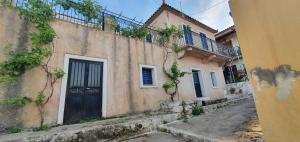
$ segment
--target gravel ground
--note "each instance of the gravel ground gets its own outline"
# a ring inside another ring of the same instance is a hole
[[[185,142],[184,140],[178,137],[176,137],[168,133],[158,132],[154,132],[152,133],[147,134],[140,136],[138,136],[134,138],[131,138],[130,140],[122,141],[125,142]]]
[[[238,142],[263,142],[263,135],[261,127],[259,124],[257,116],[255,116],[250,119],[250,120],[243,124],[239,130],[235,133],[236,138]]]

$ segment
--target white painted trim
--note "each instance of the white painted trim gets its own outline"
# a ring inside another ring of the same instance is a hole
[[[107,59],[96,58],[92,57],[82,56],[77,55],[65,54],[64,61],[64,70],[65,74],[63,78],[62,79],[61,92],[59,106],[58,115],[57,124],[63,124],[63,122],[65,103],[66,93],[68,76],[69,62],[70,59],[76,59],[92,61],[101,62],[103,63],[103,77],[102,102],[102,116],[105,117],[106,117],[107,93],[107,74],[108,70],[107,65]]]
[[[192,73],[193,70],[198,71],[198,74],[201,87],[202,94],[203,96],[199,98],[204,98],[208,96],[206,86],[205,88],[204,77],[203,78],[204,71],[202,69],[196,68],[192,68],[190,69]],[[193,89],[195,97],[198,98],[200,97],[197,97],[195,89],[193,75],[192,77]]]
[[[218,89],[220,85],[219,82],[218,76],[216,71],[214,70],[209,70],[209,77],[211,81],[211,87],[214,89]],[[216,85],[218,86],[213,86],[213,81],[211,75],[212,71],[213,72],[215,73],[216,81]]]
[[[158,87],[157,75],[157,71],[155,66],[147,65],[140,64],[139,66],[140,68],[140,88],[153,88]],[[147,68],[152,69],[152,76],[153,84],[151,85],[143,85],[143,81],[142,68]]]

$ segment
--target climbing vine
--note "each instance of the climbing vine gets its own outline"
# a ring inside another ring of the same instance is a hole
[[[149,31],[147,28],[147,27],[142,26],[140,27],[136,26],[132,26],[132,28],[122,28],[121,31],[121,35],[127,37],[137,38],[140,39],[144,39],[147,35]]]
[[[183,36],[183,32],[180,28],[173,25],[172,26],[164,28],[165,29],[158,29],[159,35],[158,41],[161,46],[165,47],[163,66],[163,71],[167,76],[170,80],[168,82],[164,83],[162,87],[163,87],[166,93],[170,95],[171,100],[174,101],[174,95],[178,95],[179,98],[178,87],[178,86],[180,82],[180,78],[185,76],[185,75],[190,73],[188,72],[181,71],[178,65],[177,61],[174,61],[170,68],[171,69],[167,69],[166,64],[167,61],[172,50],[173,51],[177,53],[183,50],[181,46],[177,44],[179,39],[180,40]]]
[[[35,30],[29,34],[31,41],[31,48],[26,49],[25,47],[16,47],[15,50],[10,49],[7,53],[7,60],[0,63],[0,83],[10,82],[23,75],[26,71],[31,69],[35,67],[41,67],[46,75],[46,81],[44,86],[42,90],[38,92],[35,98],[23,97],[21,96],[13,97],[6,99],[0,100],[0,104],[5,105],[25,105],[29,103],[34,102],[38,109],[40,116],[40,126],[39,130],[46,128],[44,124],[45,106],[50,100],[54,93],[54,85],[58,80],[64,76],[64,71],[58,68],[54,69],[49,66],[50,61],[55,47],[54,46],[53,41],[56,36],[55,30],[51,27],[50,23],[54,17],[54,13],[51,7],[52,5],[46,3],[40,0],[28,0],[28,3],[23,7],[18,8],[20,14],[20,18],[26,22],[32,24]],[[84,0],[78,3],[68,0],[60,0],[55,3],[62,6],[66,9],[73,8],[86,17],[87,17],[87,21],[98,17],[101,9],[101,6],[90,0]]]
[[[64,73],[61,69],[56,69],[52,73],[48,64],[51,58],[54,47],[53,41],[56,36],[54,29],[50,26],[50,22],[54,17],[54,13],[52,10],[50,5],[40,0],[28,0],[28,3],[23,7],[18,8],[20,13],[20,18],[27,22],[32,24],[36,31],[30,33],[31,45],[31,49],[26,49],[23,47],[16,47],[15,50],[10,50],[8,54],[8,59],[5,61],[0,63],[0,77],[1,82],[10,81],[8,80],[14,79],[21,76],[28,70],[38,66],[41,66],[44,71],[45,71],[47,80],[43,89],[37,94],[36,98],[22,97],[15,97],[2,100],[3,104],[25,105],[29,103],[33,100],[38,108],[40,116],[40,127],[42,128],[44,125],[44,114],[45,116],[44,107],[49,101],[53,95],[54,89],[54,84],[58,79],[63,77]],[[45,92],[48,87],[50,81],[50,93],[46,96]],[[47,61],[45,63],[43,62],[47,57]]]
[[[101,13],[102,7],[96,1],[90,0],[84,0],[77,2],[76,2],[72,0],[57,0],[57,4],[62,6],[64,9],[65,10],[70,10],[68,9],[72,8],[76,10],[80,13],[85,17],[88,18],[85,20],[90,21],[92,19],[94,19],[99,18]]]

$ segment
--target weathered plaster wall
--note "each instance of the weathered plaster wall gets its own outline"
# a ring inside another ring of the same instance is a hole
[[[171,12],[167,11],[163,11],[150,25],[150,26],[155,27],[160,27],[162,28],[166,26],[166,25],[169,26],[173,25],[177,26],[181,26],[181,28],[183,24],[188,25],[191,27],[191,30],[199,34],[200,32],[205,33],[207,37],[214,40],[215,38],[214,33],[211,32],[203,28],[188,21],[181,17],[179,17]]]
[[[139,112],[147,110],[152,110],[159,109],[160,102],[170,98],[165,93],[161,86],[167,79],[162,70],[163,52],[163,48],[154,44],[150,44],[140,40],[128,38],[116,35],[108,31],[99,31],[63,21],[56,20],[51,23],[57,34],[57,37],[54,42],[55,50],[50,64],[53,68],[63,68],[65,54],[70,54],[98,58],[107,59],[108,63],[107,86],[107,96],[106,111],[108,117],[132,112]],[[207,87],[208,97],[213,98],[218,98],[223,97],[224,84],[224,80],[221,67],[214,63],[202,64],[200,59],[196,58],[188,57],[180,61],[179,63],[183,70],[191,71],[191,67],[205,70],[203,75],[207,79],[205,82],[207,86],[211,85],[208,70],[215,70],[219,79],[220,88],[214,89]],[[21,23],[15,11],[6,9],[1,9],[0,30],[1,36],[0,41],[7,41],[16,45],[19,40],[18,35],[22,32]],[[38,91],[43,88],[45,81],[45,75],[40,68],[34,68],[26,73],[22,78],[20,94],[35,98]],[[158,87],[152,88],[140,88],[139,69],[139,64],[152,65],[157,67]],[[26,127],[30,127],[37,126],[39,121],[39,117],[37,109],[33,103],[22,108],[17,109],[16,118]],[[46,106],[46,123],[55,124],[57,120],[59,104],[61,92],[61,79],[55,86],[54,96]],[[188,76],[183,79],[179,90],[183,99],[196,99],[191,76]],[[17,20],[10,24],[10,18],[4,18],[8,15],[13,15],[12,18]],[[5,45],[1,43],[0,49],[2,52]],[[16,24],[15,29],[8,25]],[[0,113],[6,115],[3,109]],[[3,35],[12,34],[9,36],[3,36]],[[173,60],[176,55],[172,55]],[[1,60],[5,59],[2,56]]]
[[[14,11],[8,10],[2,7],[0,7],[0,49],[1,47],[0,55],[0,59],[1,61],[5,59],[6,48],[11,47],[27,47],[27,39],[26,35],[27,35],[29,31],[27,26],[18,18],[18,14]],[[21,122],[20,118],[18,114],[19,107],[15,106],[0,106],[0,131],[8,127],[17,127],[21,126]],[[17,82],[7,84],[5,85],[1,84],[0,87],[0,99],[2,99],[22,94],[22,89],[25,84],[24,79],[25,78],[21,78],[16,81]]]
[[[251,75],[250,79],[254,87],[253,87],[256,97],[256,104],[260,121],[263,129],[265,140],[269,142],[297,142],[300,138],[300,117],[299,113],[300,107],[300,83],[299,78],[300,64],[299,39],[300,25],[299,10],[300,0],[291,0],[287,1],[277,0],[231,0],[230,5],[237,30],[238,37],[241,45],[245,63],[247,67],[248,71]]]

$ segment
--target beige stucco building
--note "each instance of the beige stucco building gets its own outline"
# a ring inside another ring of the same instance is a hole
[[[233,26],[226,28],[226,29],[215,34],[216,39],[217,43],[219,43],[226,46],[228,49],[232,58],[225,63],[223,67],[223,72],[225,80],[227,93],[225,94],[233,94],[237,93],[248,94],[252,94],[252,91],[251,86],[248,80],[248,77],[245,65],[244,66],[243,56],[241,52],[241,48],[238,39],[235,26],[233,24]]]
[[[162,66],[164,55],[164,49],[156,43],[155,38],[151,38],[151,41],[142,40],[124,37],[112,31],[104,21],[104,30],[94,29],[75,20],[62,18],[58,14],[56,19],[51,24],[57,34],[54,43],[55,50],[50,62],[50,67],[57,68],[62,68],[66,74],[55,86],[54,96],[46,106],[46,123],[51,124],[65,124],[78,122],[81,118],[77,118],[77,116],[94,115],[101,117],[111,117],[131,113],[142,112],[150,110],[158,110],[162,101],[169,100],[170,96],[165,93],[162,86],[168,79],[162,70]],[[217,31],[199,22],[184,14],[180,17],[177,10],[165,4],[163,4],[159,10],[145,23],[152,28],[164,27],[166,25],[189,25],[194,32],[189,31],[185,31],[185,36],[182,43],[186,49],[183,59],[178,60],[179,66],[185,71],[193,73],[182,78],[179,87],[180,98],[175,97],[176,99],[185,100],[211,100],[224,98],[224,87],[225,83],[222,69],[222,65],[230,58],[218,47],[214,40],[214,35]],[[6,60],[3,51],[6,45],[10,44],[14,47],[21,47],[28,48],[30,42],[26,36],[31,30],[31,26],[20,20],[17,13],[14,9],[0,8],[0,60]],[[39,68],[35,68],[28,71],[21,77],[17,83],[1,89],[1,98],[11,97],[11,93],[35,98],[38,91],[42,89],[46,80],[44,72]],[[14,125],[21,125],[25,127],[34,127],[39,125],[39,116],[38,111],[34,103],[22,107],[2,106],[0,114],[2,129]],[[171,59],[177,59],[177,55],[172,52]],[[171,65],[172,60],[167,63]],[[8,113],[7,109],[11,109]]]

